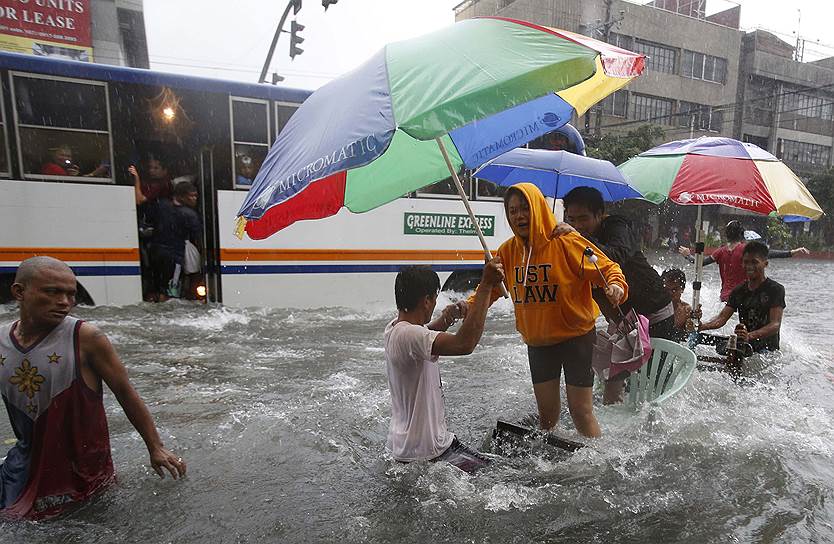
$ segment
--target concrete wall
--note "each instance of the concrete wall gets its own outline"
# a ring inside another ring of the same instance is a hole
[[[126,51],[126,47],[139,48],[144,48],[146,57],[147,43],[143,28],[137,30],[141,35],[135,35],[136,29],[126,29],[121,27],[119,23],[119,10],[131,10],[141,14],[143,10],[142,0],[91,0],[91,24],[94,62],[103,64],[124,65],[134,65],[129,60],[136,57],[135,51]],[[131,36],[126,36],[125,32],[132,32]]]
[[[648,6],[643,6],[620,0],[615,0],[611,9],[611,18],[618,18],[622,12],[623,21],[611,27],[612,32],[656,43],[677,49],[676,74],[647,71],[628,85],[626,91],[675,100],[691,102],[704,105],[715,106],[735,103],[737,94],[740,50],[743,33],[737,29]],[[475,16],[494,15],[520,19],[590,35],[591,29],[605,19],[605,6],[603,0],[516,0],[509,3],[505,0],[476,0],[461,5],[456,16],[458,20]],[[684,48],[727,60],[727,76],[724,84],[691,79],[680,76]],[[641,122],[632,122],[631,113],[628,118],[603,116],[601,125],[605,132],[623,132],[641,126]],[[689,137],[689,129],[679,127],[675,124],[665,126],[668,138]],[[733,116],[731,111],[726,113],[721,135],[733,135]],[[595,32],[593,37],[603,39],[602,32]],[[591,127],[595,126],[595,115],[591,115]],[[584,124],[584,119],[576,121],[580,129]],[[696,135],[713,133],[696,130]]]
[[[804,63],[793,60],[790,55],[794,49],[766,31],[749,32],[744,38],[742,52],[741,75],[739,82],[739,92],[744,102],[744,113],[742,121],[736,123],[735,137],[743,138],[745,134],[768,138],[768,151],[778,155],[778,140],[791,140],[834,148],[834,121],[804,117],[802,113],[789,111],[777,113],[786,94],[808,88],[808,94],[818,96],[828,103],[834,100],[832,89],[814,90],[834,83],[834,72],[827,62]],[[830,160],[828,165],[790,164],[794,168],[806,172],[815,172],[832,165]],[[771,97],[770,100],[759,100],[764,97]]]

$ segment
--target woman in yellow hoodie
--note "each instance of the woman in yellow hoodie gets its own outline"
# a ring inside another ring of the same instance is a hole
[[[560,376],[564,368],[568,407],[577,431],[587,437],[600,437],[600,429],[593,412],[591,355],[596,333],[594,323],[599,311],[592,298],[592,286],[601,286],[602,281],[593,265],[582,254],[590,246],[599,258],[598,264],[609,285],[605,294],[615,306],[626,299],[627,285],[620,267],[579,234],[575,233],[550,239],[556,220],[540,190],[533,184],[521,183],[510,187],[504,198],[506,217],[515,236],[500,245],[497,254],[503,263],[506,273],[504,281],[515,307],[516,327],[528,347],[528,358],[542,429],[551,430],[558,422],[560,410]],[[501,297],[500,290],[493,289],[492,302]]]

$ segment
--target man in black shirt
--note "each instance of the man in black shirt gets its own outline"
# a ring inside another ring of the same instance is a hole
[[[756,240],[747,243],[743,251],[742,261],[748,280],[732,291],[726,305],[719,315],[701,324],[699,330],[710,330],[722,327],[737,309],[740,323],[736,326],[735,331],[739,341],[750,343],[755,352],[779,350],[779,334],[785,303],[785,291],[782,285],[766,277],[765,272],[768,262],[768,249],[766,245]]]
[[[199,246],[201,228],[199,218],[195,211],[183,203],[190,198],[192,193],[196,196],[196,188],[189,182],[183,182],[177,185],[173,199],[161,198],[155,201],[148,209],[148,215],[152,220],[154,232],[150,240],[150,260],[153,279],[153,285],[157,300],[161,302],[170,297],[180,298],[185,251],[185,241],[190,240]]]

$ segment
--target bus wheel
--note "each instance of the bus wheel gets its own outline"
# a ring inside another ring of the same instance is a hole
[[[471,270],[462,270],[454,271],[443,284],[442,291],[467,292],[475,289],[480,282],[482,270],[478,269]]]

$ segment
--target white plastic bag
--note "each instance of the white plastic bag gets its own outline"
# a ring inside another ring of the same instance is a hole
[[[201,270],[201,256],[199,251],[195,245],[186,239],[185,244],[185,253],[183,270],[186,275],[190,274],[199,273]]]

